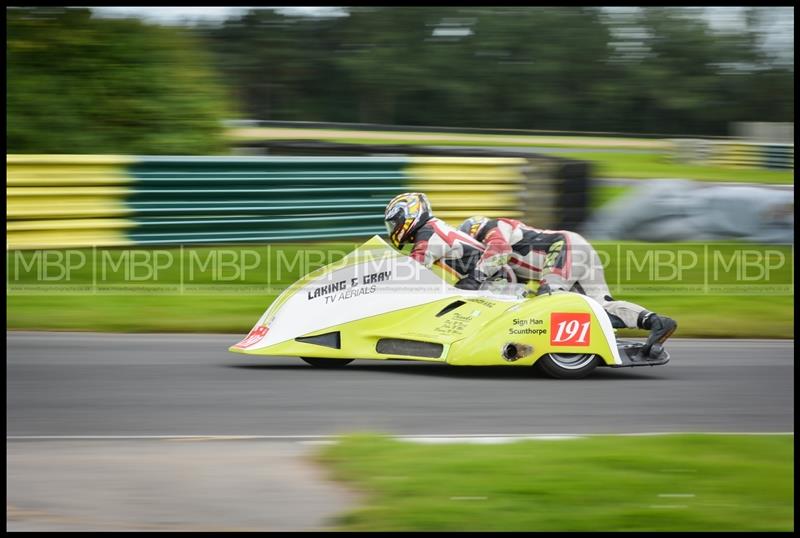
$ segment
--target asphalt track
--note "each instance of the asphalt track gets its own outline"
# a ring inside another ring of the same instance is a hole
[[[397,361],[358,361],[338,370],[318,370],[295,358],[263,358],[229,353],[226,347],[238,341],[240,335],[115,334],[7,332],[7,437],[216,435],[311,436],[367,431],[401,435],[485,435],[567,433],[708,432],[789,432],[794,430],[794,341],[718,340],[671,339],[672,362],[664,366],[627,369],[597,369],[588,379],[569,381],[548,379],[517,368],[458,368],[440,364]]]

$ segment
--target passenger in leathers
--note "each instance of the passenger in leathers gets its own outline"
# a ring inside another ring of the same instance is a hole
[[[580,235],[571,231],[538,229],[517,220],[506,218],[489,219],[478,215],[465,220],[458,229],[482,242],[485,247],[483,256],[488,260],[506,259],[508,264],[514,271],[519,281],[539,282],[538,295],[558,291],[571,291],[585,294],[600,303],[608,313],[614,327],[650,330],[650,334],[641,353],[645,356],[658,356],[666,339],[670,337],[677,327],[676,322],[668,317],[659,315],[631,302],[615,300],[610,294],[600,259],[594,248]]]

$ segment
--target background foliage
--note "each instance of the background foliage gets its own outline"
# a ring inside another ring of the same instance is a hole
[[[224,152],[221,120],[241,117],[252,119],[359,122],[417,125],[724,135],[731,121],[793,121],[793,64],[763,45],[765,22],[777,12],[772,8],[747,8],[744,28],[717,30],[694,8],[502,7],[347,7],[345,16],[314,16],[258,8],[219,24],[167,27],[131,19],[100,19],[87,9],[51,7],[7,9],[7,151],[18,153],[100,153],[195,154]]]
[[[318,18],[257,9],[217,27],[199,29],[215,53],[219,67],[234,84],[247,117],[254,119],[363,122],[392,124],[726,135],[729,121],[793,121],[793,61],[783,61],[763,45],[765,21],[776,13],[768,8],[747,8],[744,28],[717,30],[694,8],[603,9],[595,7],[368,7],[348,8],[349,16]]]
[[[222,120],[230,117],[231,111],[202,46],[187,30],[145,24],[136,19],[114,20],[92,18],[89,9],[43,8],[14,8],[7,11],[7,153],[26,153],[207,154],[225,152]]]

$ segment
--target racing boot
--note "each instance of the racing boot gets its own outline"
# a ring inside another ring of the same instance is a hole
[[[657,358],[663,350],[663,343],[673,334],[677,327],[677,323],[672,319],[668,317],[659,315],[652,312],[644,311],[639,314],[637,322],[640,328],[651,331],[649,336],[646,342],[639,352],[644,358]]]

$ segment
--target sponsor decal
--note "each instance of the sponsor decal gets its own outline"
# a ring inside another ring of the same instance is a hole
[[[494,307],[497,303],[498,302],[488,300],[481,298],[470,298],[466,299],[468,302],[475,303],[489,308]]]
[[[554,313],[551,314],[550,333],[550,344],[556,346],[590,346],[590,335],[591,315],[588,313]]]
[[[262,340],[267,333],[269,329],[267,326],[259,326],[252,329],[246,338],[233,347],[240,348],[246,348],[257,343]]]
[[[383,271],[376,273],[368,274],[361,277],[353,277],[317,287],[307,292],[307,300],[311,301],[320,297],[324,297],[326,304],[337,300],[346,299],[367,293],[371,293],[375,291],[375,284],[390,280],[392,271]],[[371,287],[358,289],[361,286],[369,286]]]
[[[322,297],[323,296],[346,289],[347,285],[347,280],[342,280],[337,282],[318,287],[313,290],[308,292],[308,300],[312,300],[318,297]]]
[[[467,326],[474,318],[471,316],[463,315],[456,312],[448,315],[447,317],[441,325],[433,329],[436,333],[448,335],[459,335],[463,334]]]
[[[512,321],[512,326],[508,330],[508,335],[520,335],[524,334],[529,335],[543,335],[548,333],[547,329],[544,325],[544,320],[536,318],[514,318]]]

